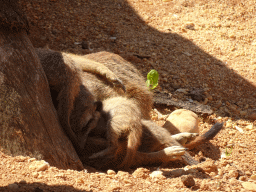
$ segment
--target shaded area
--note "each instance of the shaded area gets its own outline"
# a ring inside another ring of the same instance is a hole
[[[48,191],[57,192],[85,192],[88,190],[80,190],[75,188],[71,186],[65,185],[48,185],[44,183],[34,182],[36,183],[17,183],[11,184],[5,187],[0,187],[0,191],[6,192],[11,191],[21,191],[38,192],[44,192]]]
[[[160,89],[173,93],[177,88],[202,88],[209,89],[209,93],[214,99],[207,103],[216,109],[225,105],[228,110],[220,110],[219,115],[226,116],[233,116],[240,115],[239,111],[244,110],[247,103],[250,109],[255,108],[255,94],[256,90],[255,85],[252,84],[231,69],[227,67],[226,63],[219,60],[207,53],[191,41],[174,32],[162,32],[148,25],[149,19],[142,19],[127,1],[121,0],[111,1],[109,0],[105,1],[95,0],[97,1],[75,2],[68,2],[52,1],[43,6],[46,10],[40,9],[40,4],[47,3],[43,1],[32,2],[30,3],[26,2],[29,19],[32,23],[31,38],[36,47],[48,45],[53,49],[69,51],[79,53],[85,53],[96,52],[102,50],[106,50],[120,54],[133,63],[138,68],[142,71],[144,75],[152,68],[156,69],[160,75]],[[175,13],[174,3],[162,5],[163,11],[168,12]],[[83,50],[80,45],[74,45],[74,42],[83,41],[91,50],[87,49]],[[145,12],[153,8],[146,5]],[[49,27],[49,20],[52,22]],[[219,106],[220,101],[222,105]]]

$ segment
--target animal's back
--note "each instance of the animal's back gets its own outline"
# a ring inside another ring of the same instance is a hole
[[[99,52],[94,54],[85,55],[84,58],[99,62],[106,66],[117,75],[119,79],[121,79],[126,88],[126,93],[121,92],[116,89],[101,78],[96,76],[92,74],[86,73],[84,76],[84,81],[86,82],[86,86],[95,96],[97,100],[103,100],[110,97],[123,96],[132,99],[136,102],[141,111],[142,115],[144,119],[150,119],[149,113],[152,108],[153,100],[153,95],[146,86],[145,80],[139,71],[129,62],[125,60],[119,55],[108,52]]]

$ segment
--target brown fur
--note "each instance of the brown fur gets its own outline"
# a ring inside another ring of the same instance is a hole
[[[82,72],[80,68],[81,64],[83,70],[88,71],[101,76],[106,79],[111,83],[118,86],[123,83],[117,78],[115,74],[102,64],[94,62],[95,63],[88,62],[81,57],[73,54],[63,53],[47,49],[40,49],[39,47],[36,51],[48,80],[52,96],[53,102],[57,110],[58,116],[63,129],[64,129],[69,137],[78,153],[81,153],[84,147],[86,135],[88,135],[88,131],[94,127],[95,127],[100,116],[101,102],[95,102],[94,96],[89,91],[86,87],[83,86],[81,79]]]
[[[102,63],[113,71],[124,84],[126,88],[126,93],[118,91],[101,78],[89,73],[84,73],[83,78],[83,82],[86,88],[87,87],[97,100],[103,101],[103,109],[104,113],[102,116],[105,120],[106,127],[98,128],[91,132],[101,132],[107,130],[105,134],[109,141],[108,148],[92,156],[93,158],[108,157],[116,157],[117,151],[120,144],[120,140],[126,140],[125,155],[118,167],[123,168],[128,168],[132,163],[138,147],[140,143],[140,139],[142,132],[141,118],[150,119],[149,113],[152,107],[152,94],[145,85],[145,81],[136,68],[135,68],[129,63],[117,55],[105,52],[93,54],[84,56],[86,59],[95,60]]]
[[[175,160],[183,155],[185,161],[189,164],[193,164],[197,163],[185,150],[172,136],[170,132],[164,128],[158,126],[153,122],[149,120],[149,113],[152,107],[152,94],[145,85],[145,81],[137,70],[128,62],[123,59],[119,56],[108,52],[101,52],[84,56],[88,59],[93,59],[105,65],[115,73],[122,81],[126,87],[126,93],[121,93],[116,91],[103,80],[92,74],[84,73],[82,80],[84,84],[98,100],[103,101],[103,111],[102,116],[96,128],[92,130],[89,136],[85,152],[84,162],[97,167],[127,168],[131,166],[136,166],[154,163],[160,163]],[[107,147],[100,146],[100,143],[106,146],[102,139],[98,146],[99,137],[106,138],[108,142]],[[96,154],[92,155],[93,159],[87,158],[90,155],[96,152]],[[90,151],[90,148],[95,149]],[[96,138],[91,138],[96,136]]]

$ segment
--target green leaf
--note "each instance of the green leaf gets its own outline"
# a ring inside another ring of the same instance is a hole
[[[149,89],[153,89],[157,87],[158,83],[159,74],[158,73],[156,70],[152,69],[147,75],[147,79],[146,84],[148,88],[149,86]]]

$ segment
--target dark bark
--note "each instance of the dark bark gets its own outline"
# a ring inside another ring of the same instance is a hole
[[[52,103],[47,80],[38,58],[32,45],[27,35],[28,27],[26,18],[21,12],[16,0],[0,0],[0,91],[0,146],[4,151],[9,152],[13,155],[30,155],[45,160],[54,166],[64,169],[81,169],[82,165],[70,141],[63,131],[59,123],[56,111]]]

